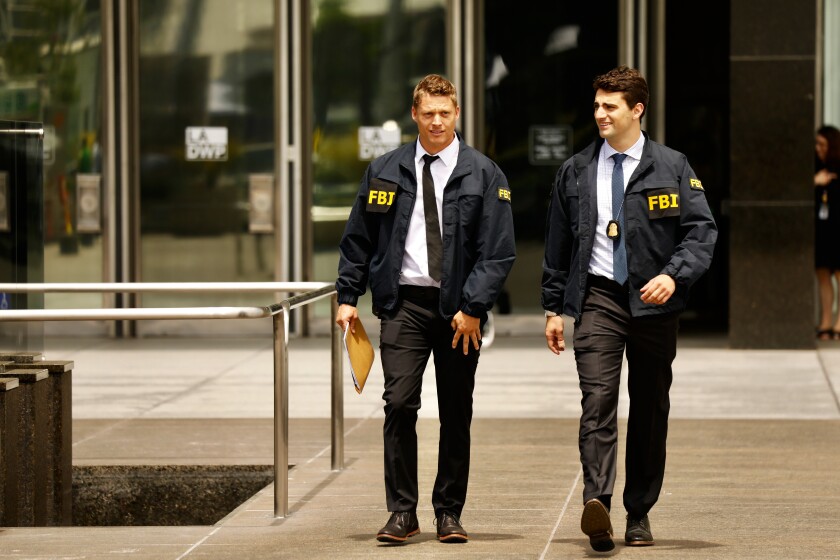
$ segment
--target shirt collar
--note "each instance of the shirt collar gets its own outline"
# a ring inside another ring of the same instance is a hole
[[[622,153],[640,162],[643,151],[645,140],[645,135],[640,133],[640,136],[636,143]],[[602,146],[602,154],[605,159],[608,159],[619,152],[610,146],[608,142],[605,141]]]
[[[436,154],[441,160],[447,168],[454,166],[457,161],[460,141],[456,133],[452,142],[445,148]],[[428,153],[422,146],[418,137],[416,141],[415,163],[419,164],[422,159],[422,157]]]

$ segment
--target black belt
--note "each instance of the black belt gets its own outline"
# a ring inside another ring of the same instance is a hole
[[[587,279],[587,284],[590,286],[595,287],[617,293],[622,293],[626,294],[629,286],[620,284],[615,281],[602,276],[596,275],[589,273]]]
[[[404,299],[415,302],[435,302],[439,301],[440,295],[440,289],[435,287],[427,287],[408,285],[400,285],[399,290],[399,294],[402,299]]]

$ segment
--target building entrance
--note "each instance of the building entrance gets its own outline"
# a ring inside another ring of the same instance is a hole
[[[729,2],[667,3],[663,0],[608,0],[599,4],[549,0],[518,3],[514,11],[504,0],[183,0],[82,2],[78,10],[36,19],[36,0],[21,0],[2,4],[0,118],[44,122],[44,280],[49,282],[335,280],[338,259],[337,244],[368,160],[416,136],[410,112],[411,89],[426,73],[444,73],[458,85],[462,108],[460,128],[465,140],[498,162],[512,185],[518,257],[496,313],[538,314],[545,213],[554,174],[565,159],[597,137],[591,113],[593,76],[623,62],[641,68],[653,89],[646,125],[651,137],[687,154],[703,182],[722,231],[712,270],[696,287],[688,315],[726,330],[728,230],[724,201],[728,199]],[[48,294],[45,307],[259,305],[265,298],[244,295],[203,298],[147,294],[142,301],[89,294]],[[72,325],[72,334],[210,334],[222,325],[181,325],[171,322],[130,325]],[[327,320],[329,308],[315,306],[316,319]],[[696,47],[700,34],[717,39]],[[359,307],[369,311],[368,298]]]

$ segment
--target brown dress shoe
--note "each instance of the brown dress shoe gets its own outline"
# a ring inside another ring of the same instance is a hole
[[[640,519],[627,515],[627,525],[625,535],[625,543],[629,546],[651,546],[655,544],[650,528],[650,523],[647,515]]]
[[[590,537],[590,545],[595,552],[607,552],[613,550],[615,545],[612,539],[613,532],[609,512],[602,502],[596,498],[586,502],[584,508],[581,519],[581,531]]]
[[[437,537],[440,542],[451,543],[466,543],[469,539],[468,535],[462,526],[457,515],[447,512],[443,512],[436,518],[435,523],[437,527]]]
[[[420,533],[419,522],[415,512],[393,512],[385,526],[376,534],[377,541],[384,542],[400,543],[406,541],[406,539]]]

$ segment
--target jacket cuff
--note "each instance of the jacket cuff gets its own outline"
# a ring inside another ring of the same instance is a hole
[[[350,305],[356,308],[358,300],[358,296],[352,294],[346,293],[341,293],[341,291],[338,295],[338,301],[339,305],[344,304]]]
[[[684,282],[678,277],[676,269],[672,265],[668,264],[660,273],[668,276],[672,278],[677,285],[681,284]]]
[[[472,317],[482,317],[487,311],[483,305],[474,303],[467,303],[460,308],[463,313]]]

